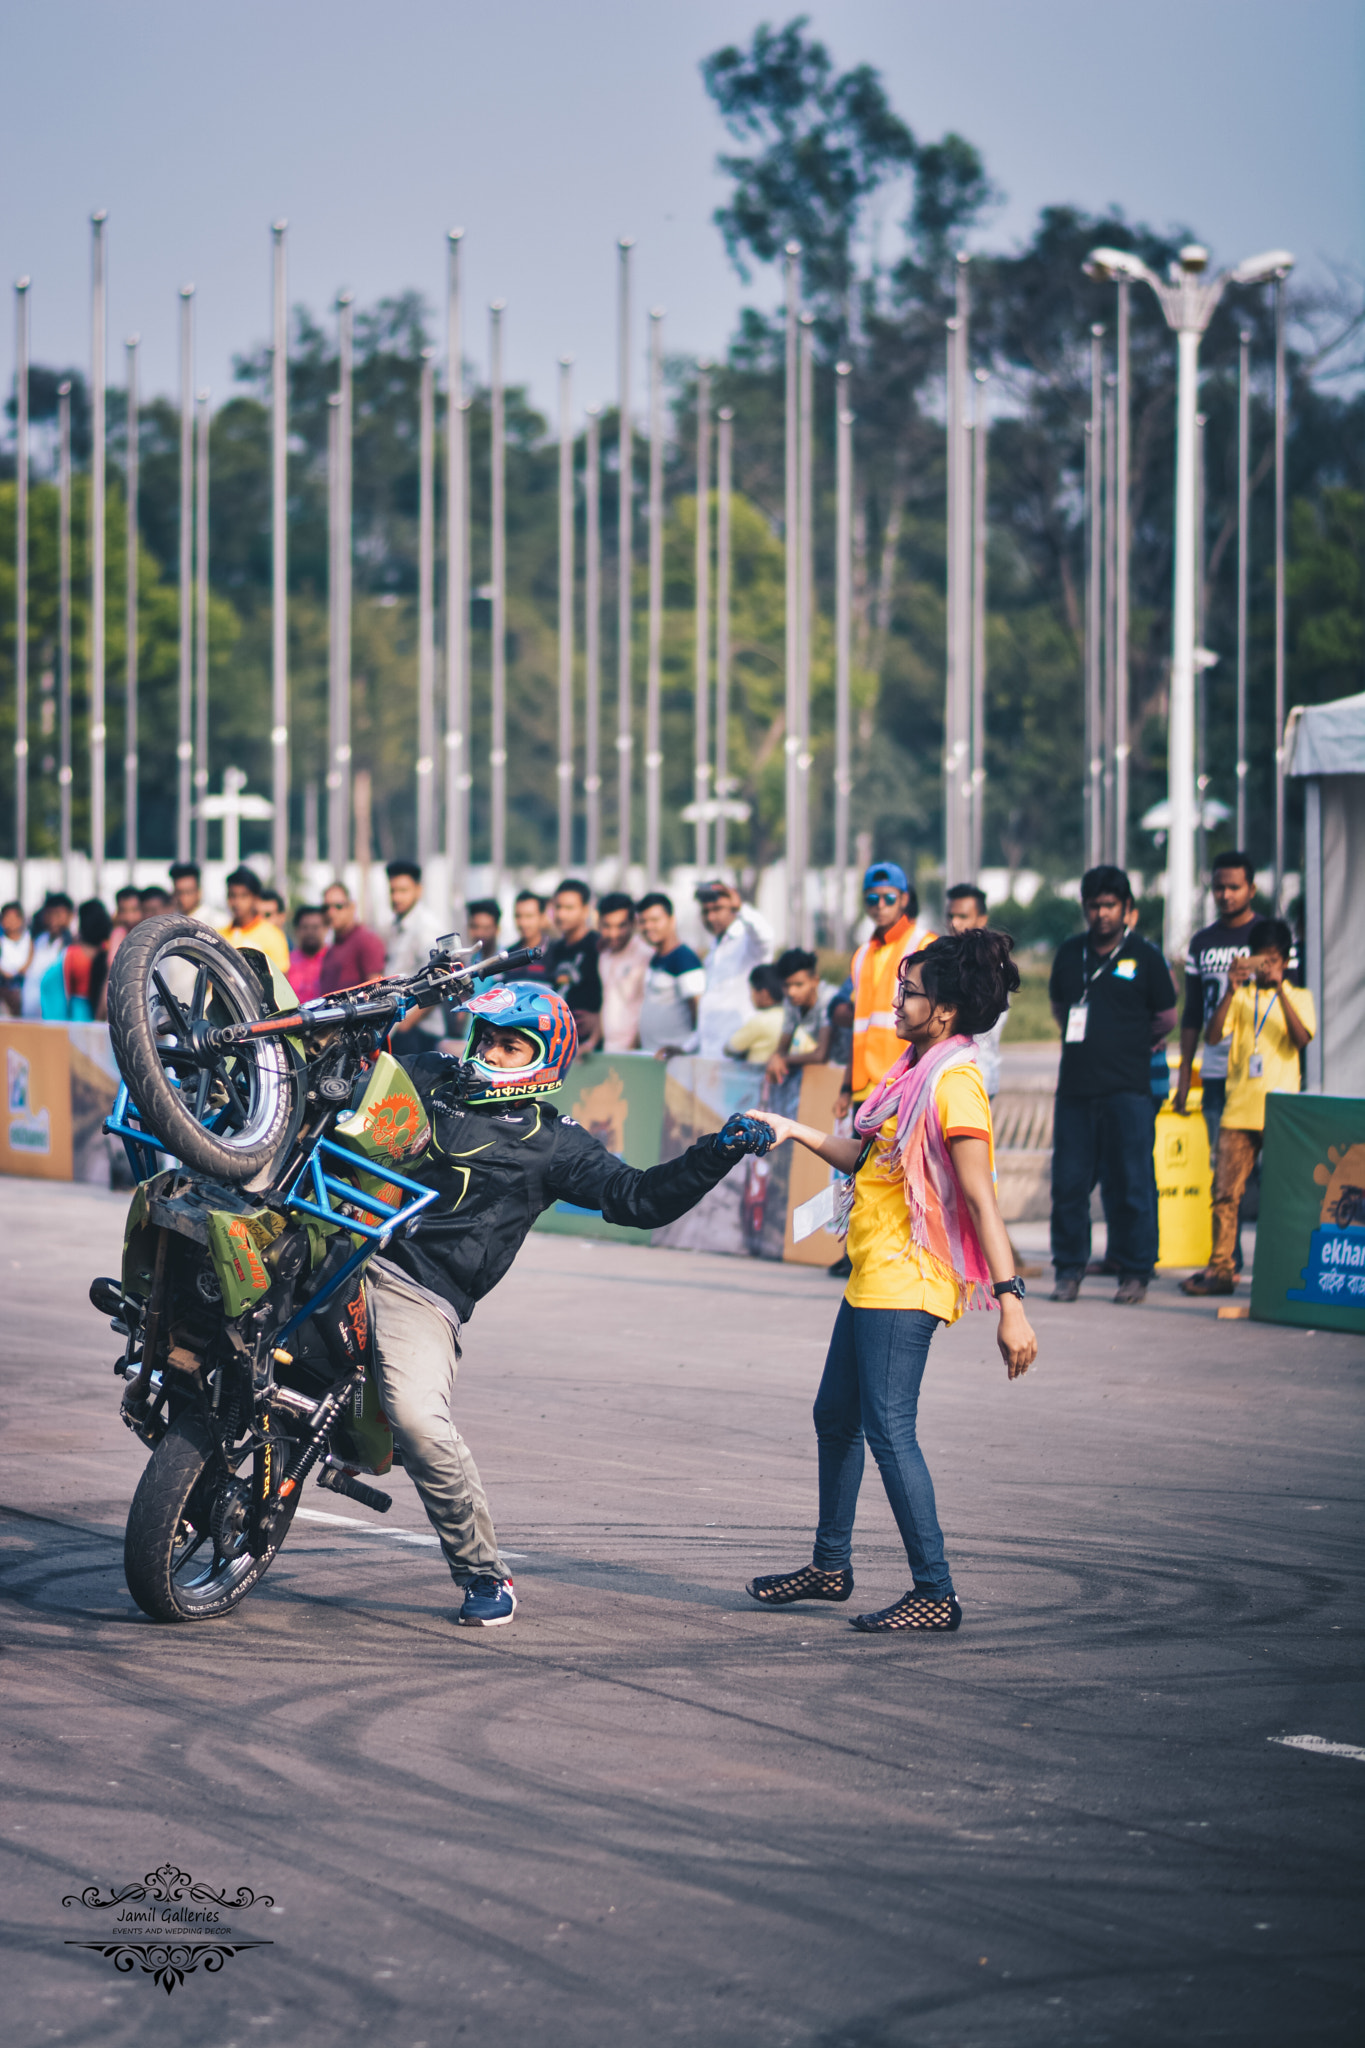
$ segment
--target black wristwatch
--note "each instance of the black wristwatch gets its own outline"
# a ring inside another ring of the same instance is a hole
[[[1025,1297],[1026,1291],[1025,1284],[1022,1278],[1015,1276],[994,1284],[993,1293],[997,1299],[1008,1294],[1012,1294],[1022,1301]]]

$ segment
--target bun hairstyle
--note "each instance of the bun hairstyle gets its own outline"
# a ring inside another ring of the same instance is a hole
[[[994,929],[977,928],[939,938],[931,946],[911,955],[904,965],[920,964],[923,988],[934,1004],[957,1010],[956,1030],[972,1036],[989,1030],[1007,1007],[1009,996],[1020,988],[1020,972],[1010,957],[1015,944],[1011,935]]]

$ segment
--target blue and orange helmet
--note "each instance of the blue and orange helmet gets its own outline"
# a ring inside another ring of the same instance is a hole
[[[463,1099],[472,1106],[554,1093],[563,1083],[577,1052],[577,1032],[573,1014],[561,995],[543,984],[508,981],[471,998],[465,1006],[473,1019],[465,1055],[473,1085]],[[504,1070],[485,1063],[479,1056],[480,1039],[486,1027],[519,1032],[537,1047],[537,1057],[527,1066]]]

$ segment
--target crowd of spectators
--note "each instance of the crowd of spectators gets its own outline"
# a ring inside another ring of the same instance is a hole
[[[773,958],[772,934],[759,912],[723,877],[702,881],[695,900],[711,942],[704,960],[680,938],[673,901],[663,892],[594,894],[586,881],[567,876],[549,898],[524,888],[512,904],[512,933],[503,938],[503,907],[490,897],[466,905],[467,940],[486,961],[509,945],[539,949],[514,975],[556,987],[575,1014],[582,1049],[742,1060],[777,1088],[805,1064],[832,1064],[844,1077],[835,1115],[840,1127],[901,1056],[893,1005],[902,961],[936,941],[904,869],[884,860],[868,866],[861,895],[868,931],[839,987],[822,979],[816,954],[794,947]],[[1061,943],[1050,970],[1049,997],[1062,1042],[1055,1102],[1051,1197],[1053,1300],[1076,1301],[1086,1275],[1114,1275],[1118,1304],[1140,1303],[1149,1287],[1159,1248],[1153,1117],[1170,1090],[1165,1045],[1177,1019],[1177,991],[1162,951],[1141,936],[1128,874],[1102,865],[1082,877],[1083,930]],[[226,877],[226,915],[205,905],[198,865],[173,862],[166,887],[119,888],[113,907],[51,891],[30,920],[17,901],[0,906],[0,1014],[73,1023],[104,1018],[110,963],[138,923],[173,911],[203,921],[236,947],[261,951],[304,1002],[387,975],[416,973],[441,934],[416,862],[396,859],[387,866],[391,921],[383,933],[369,929],[343,881],[293,910],[245,864]],[[1190,1294],[1231,1293],[1242,1265],[1241,1209],[1258,1167],[1268,1093],[1298,1091],[1301,1055],[1317,1026],[1310,994],[1299,984],[1296,940],[1289,924],[1257,915],[1253,862],[1238,850],[1218,856],[1211,872],[1216,921],[1196,934],[1186,954],[1174,1111],[1186,1115],[1197,1071],[1213,1171],[1213,1254],[1207,1269],[1182,1283]],[[460,1038],[462,1020],[436,1006],[407,1016],[396,1037],[405,1051]],[[987,897],[976,883],[947,889],[945,927],[956,934],[988,925]],[[1000,1088],[1002,1017],[976,1041],[987,1096]],[[1097,1188],[1108,1231],[1104,1259],[1091,1260],[1091,1202]]]

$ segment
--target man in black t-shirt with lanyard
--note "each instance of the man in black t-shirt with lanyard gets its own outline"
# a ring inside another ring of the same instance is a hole
[[[1091,1254],[1090,1200],[1095,1184],[1103,1178],[1109,1231],[1107,1258],[1120,1276],[1114,1302],[1130,1306],[1144,1299],[1157,1257],[1157,1200],[1153,1154],[1155,1105],[1150,1086],[1151,1052],[1173,1029],[1178,999],[1161,951],[1126,928],[1133,901],[1127,873],[1112,865],[1090,869],[1082,879],[1082,905],[1088,929],[1063,943],[1053,964],[1048,995],[1064,1040],[1055,1107],[1052,1173],[1051,1247],[1056,1279],[1052,1300],[1075,1301]]]

